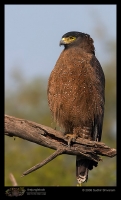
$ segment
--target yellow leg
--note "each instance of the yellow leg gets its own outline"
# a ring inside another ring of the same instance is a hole
[[[81,183],[79,184],[76,185],[78,186],[82,186]]]
[[[76,140],[77,136],[76,134],[66,134],[65,137],[66,138],[70,139],[68,141],[68,146],[70,146],[72,140],[74,142]]]

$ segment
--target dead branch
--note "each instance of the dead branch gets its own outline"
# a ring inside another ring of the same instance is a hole
[[[58,131],[46,126],[30,121],[23,119],[16,118],[12,116],[5,115],[5,135],[12,137],[18,137],[40,145],[43,146],[56,150],[55,152],[46,159],[40,163],[31,168],[25,172],[24,171],[23,176],[28,174],[36,170],[49,162],[56,157],[61,154],[77,155],[81,155],[86,158],[98,162],[101,160],[100,154],[102,156],[112,157],[116,156],[116,149],[108,147],[104,143],[100,142],[92,141],[86,140],[88,139],[77,138],[76,141],[71,143],[71,146],[68,146],[68,141],[61,132]]]
[[[18,186],[18,185],[14,176],[11,172],[9,175],[9,177],[11,182],[13,186]]]

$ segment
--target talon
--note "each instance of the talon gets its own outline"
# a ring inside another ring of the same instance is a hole
[[[77,186],[81,186],[81,182],[80,184],[77,184]]]
[[[72,140],[72,139],[73,138],[69,138],[68,143],[69,148]]]
[[[73,143],[76,139],[76,135],[72,134],[74,135],[70,134],[66,134],[65,137],[65,138],[69,138],[68,142],[68,146],[72,145],[71,144],[72,141]]]

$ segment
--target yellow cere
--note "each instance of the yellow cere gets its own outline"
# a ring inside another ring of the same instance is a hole
[[[76,39],[76,37],[70,36],[69,37],[63,38],[61,39],[67,44],[68,44],[72,42]]]

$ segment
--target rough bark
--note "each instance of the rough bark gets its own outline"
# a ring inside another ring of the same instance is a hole
[[[55,152],[42,162],[23,173],[23,176],[28,174],[36,170],[49,162],[56,157],[61,154],[77,155],[81,155],[86,158],[98,162],[103,159],[101,159],[100,155],[103,156],[113,157],[116,156],[116,149],[107,146],[103,143],[102,142],[90,141],[85,139],[79,138],[76,139],[76,141],[71,143],[71,146],[68,146],[68,139],[64,137],[64,135],[60,132],[49,127],[30,121],[24,119],[20,119],[12,116],[6,115],[5,116],[5,135],[12,137],[18,137],[31,142],[56,150]]]

